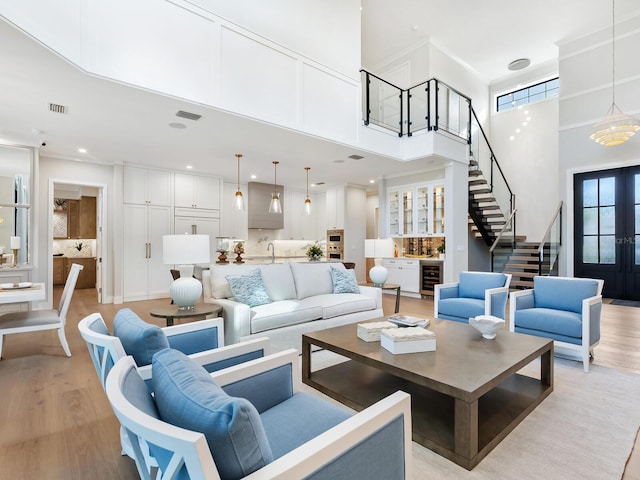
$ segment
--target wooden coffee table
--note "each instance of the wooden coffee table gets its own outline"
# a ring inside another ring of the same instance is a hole
[[[547,339],[501,330],[495,340],[485,340],[472,326],[452,321],[435,319],[428,328],[437,334],[437,348],[434,352],[394,355],[382,348],[379,342],[364,342],[357,337],[355,324],[305,334],[302,338],[302,379],[304,383],[357,410],[361,410],[399,389],[411,394],[413,440],[469,470],[473,468],[546,397],[553,391],[553,342]],[[311,353],[312,345],[343,355],[351,360],[312,372]],[[540,379],[515,373],[540,356]]]

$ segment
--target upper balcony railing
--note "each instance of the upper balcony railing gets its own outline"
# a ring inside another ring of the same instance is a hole
[[[365,125],[373,124],[393,131],[400,136],[410,136],[417,131],[424,130],[443,131],[471,144],[471,99],[438,79],[434,78],[405,90],[392,84],[369,72],[361,69],[363,88],[362,114]]]

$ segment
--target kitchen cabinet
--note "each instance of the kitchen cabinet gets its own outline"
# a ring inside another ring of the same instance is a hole
[[[96,239],[96,218],[97,214],[96,205],[96,197],[82,196],[79,200],[69,199],[64,200],[65,205],[64,210],[66,214],[66,235],[60,236],[62,232],[56,234],[55,238],[80,239]]]
[[[444,234],[444,187],[440,181],[422,184],[415,184],[390,188],[387,195],[387,228],[390,237],[417,237]]]
[[[388,270],[388,277],[386,283],[391,283],[400,284],[402,292],[419,293],[420,289],[420,281],[419,274],[420,267],[419,260],[396,258],[392,259],[383,259],[382,265]]]
[[[331,188],[326,191],[326,230],[339,229],[345,229],[345,192],[344,188]]]
[[[76,289],[80,289],[95,288],[96,282],[96,257],[87,258],[69,257],[63,257],[64,265],[64,279],[63,284],[64,284],[72,266],[74,263],[82,265],[83,269],[79,273],[75,288]]]
[[[220,209],[221,183],[220,178],[194,175],[180,174],[176,173],[174,177],[174,199],[175,207],[179,207],[218,210]]]
[[[171,196],[172,176],[171,172],[159,170],[125,166],[123,170],[123,203],[145,205],[154,205],[171,206]]]
[[[216,237],[220,235],[220,219],[212,217],[204,217],[195,215],[196,211],[188,209],[176,209],[176,215],[174,218],[174,230],[175,234],[194,234],[209,235],[210,239],[210,261],[213,263],[217,257],[216,248],[217,246]]]
[[[298,191],[285,190],[286,203],[288,207],[285,213],[284,224],[284,228],[280,236],[281,239],[309,240],[314,241],[320,238],[324,237],[324,232],[318,233],[317,223],[319,205],[315,196],[310,193],[311,205],[311,214],[307,215],[305,211],[305,205],[306,193]]]
[[[95,288],[96,284],[96,257],[60,257],[53,257],[53,285],[64,285],[73,263],[82,265],[83,269],[79,273],[75,288],[78,289]]]
[[[97,224],[96,226],[97,211],[96,206],[97,202],[96,197],[82,196],[79,205],[79,238],[86,239],[96,239],[96,232]]]
[[[123,262],[123,301],[131,301],[167,297],[170,284],[172,280],[169,270],[169,266],[163,264],[162,253],[162,236],[172,233],[173,216],[170,207],[147,205],[139,205],[125,204],[123,214],[124,235]]]
[[[53,257],[53,285],[63,285],[66,279],[65,276],[65,257]]]

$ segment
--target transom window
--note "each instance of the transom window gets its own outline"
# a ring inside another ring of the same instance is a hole
[[[552,97],[557,96],[559,91],[559,76],[558,77],[510,92],[497,97],[496,109],[498,112],[508,110],[523,105]]]

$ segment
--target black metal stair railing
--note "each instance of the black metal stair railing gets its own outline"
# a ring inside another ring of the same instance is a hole
[[[507,227],[510,237],[515,238],[515,197],[498,162],[493,150],[473,108],[471,99],[444,82],[433,78],[407,89],[396,86],[365,70],[360,70],[363,77],[363,98],[362,105],[364,125],[372,124],[395,131],[400,137],[405,135],[410,136],[421,130],[444,132],[467,143],[469,147],[470,166],[476,170],[469,186],[469,214],[486,244],[490,247],[509,220]]]
[[[412,136],[417,130],[442,131],[471,144],[471,118],[472,112],[471,99],[435,77],[405,90],[365,70],[361,70],[362,80],[362,117],[365,125],[373,124],[396,132],[400,136]]]

